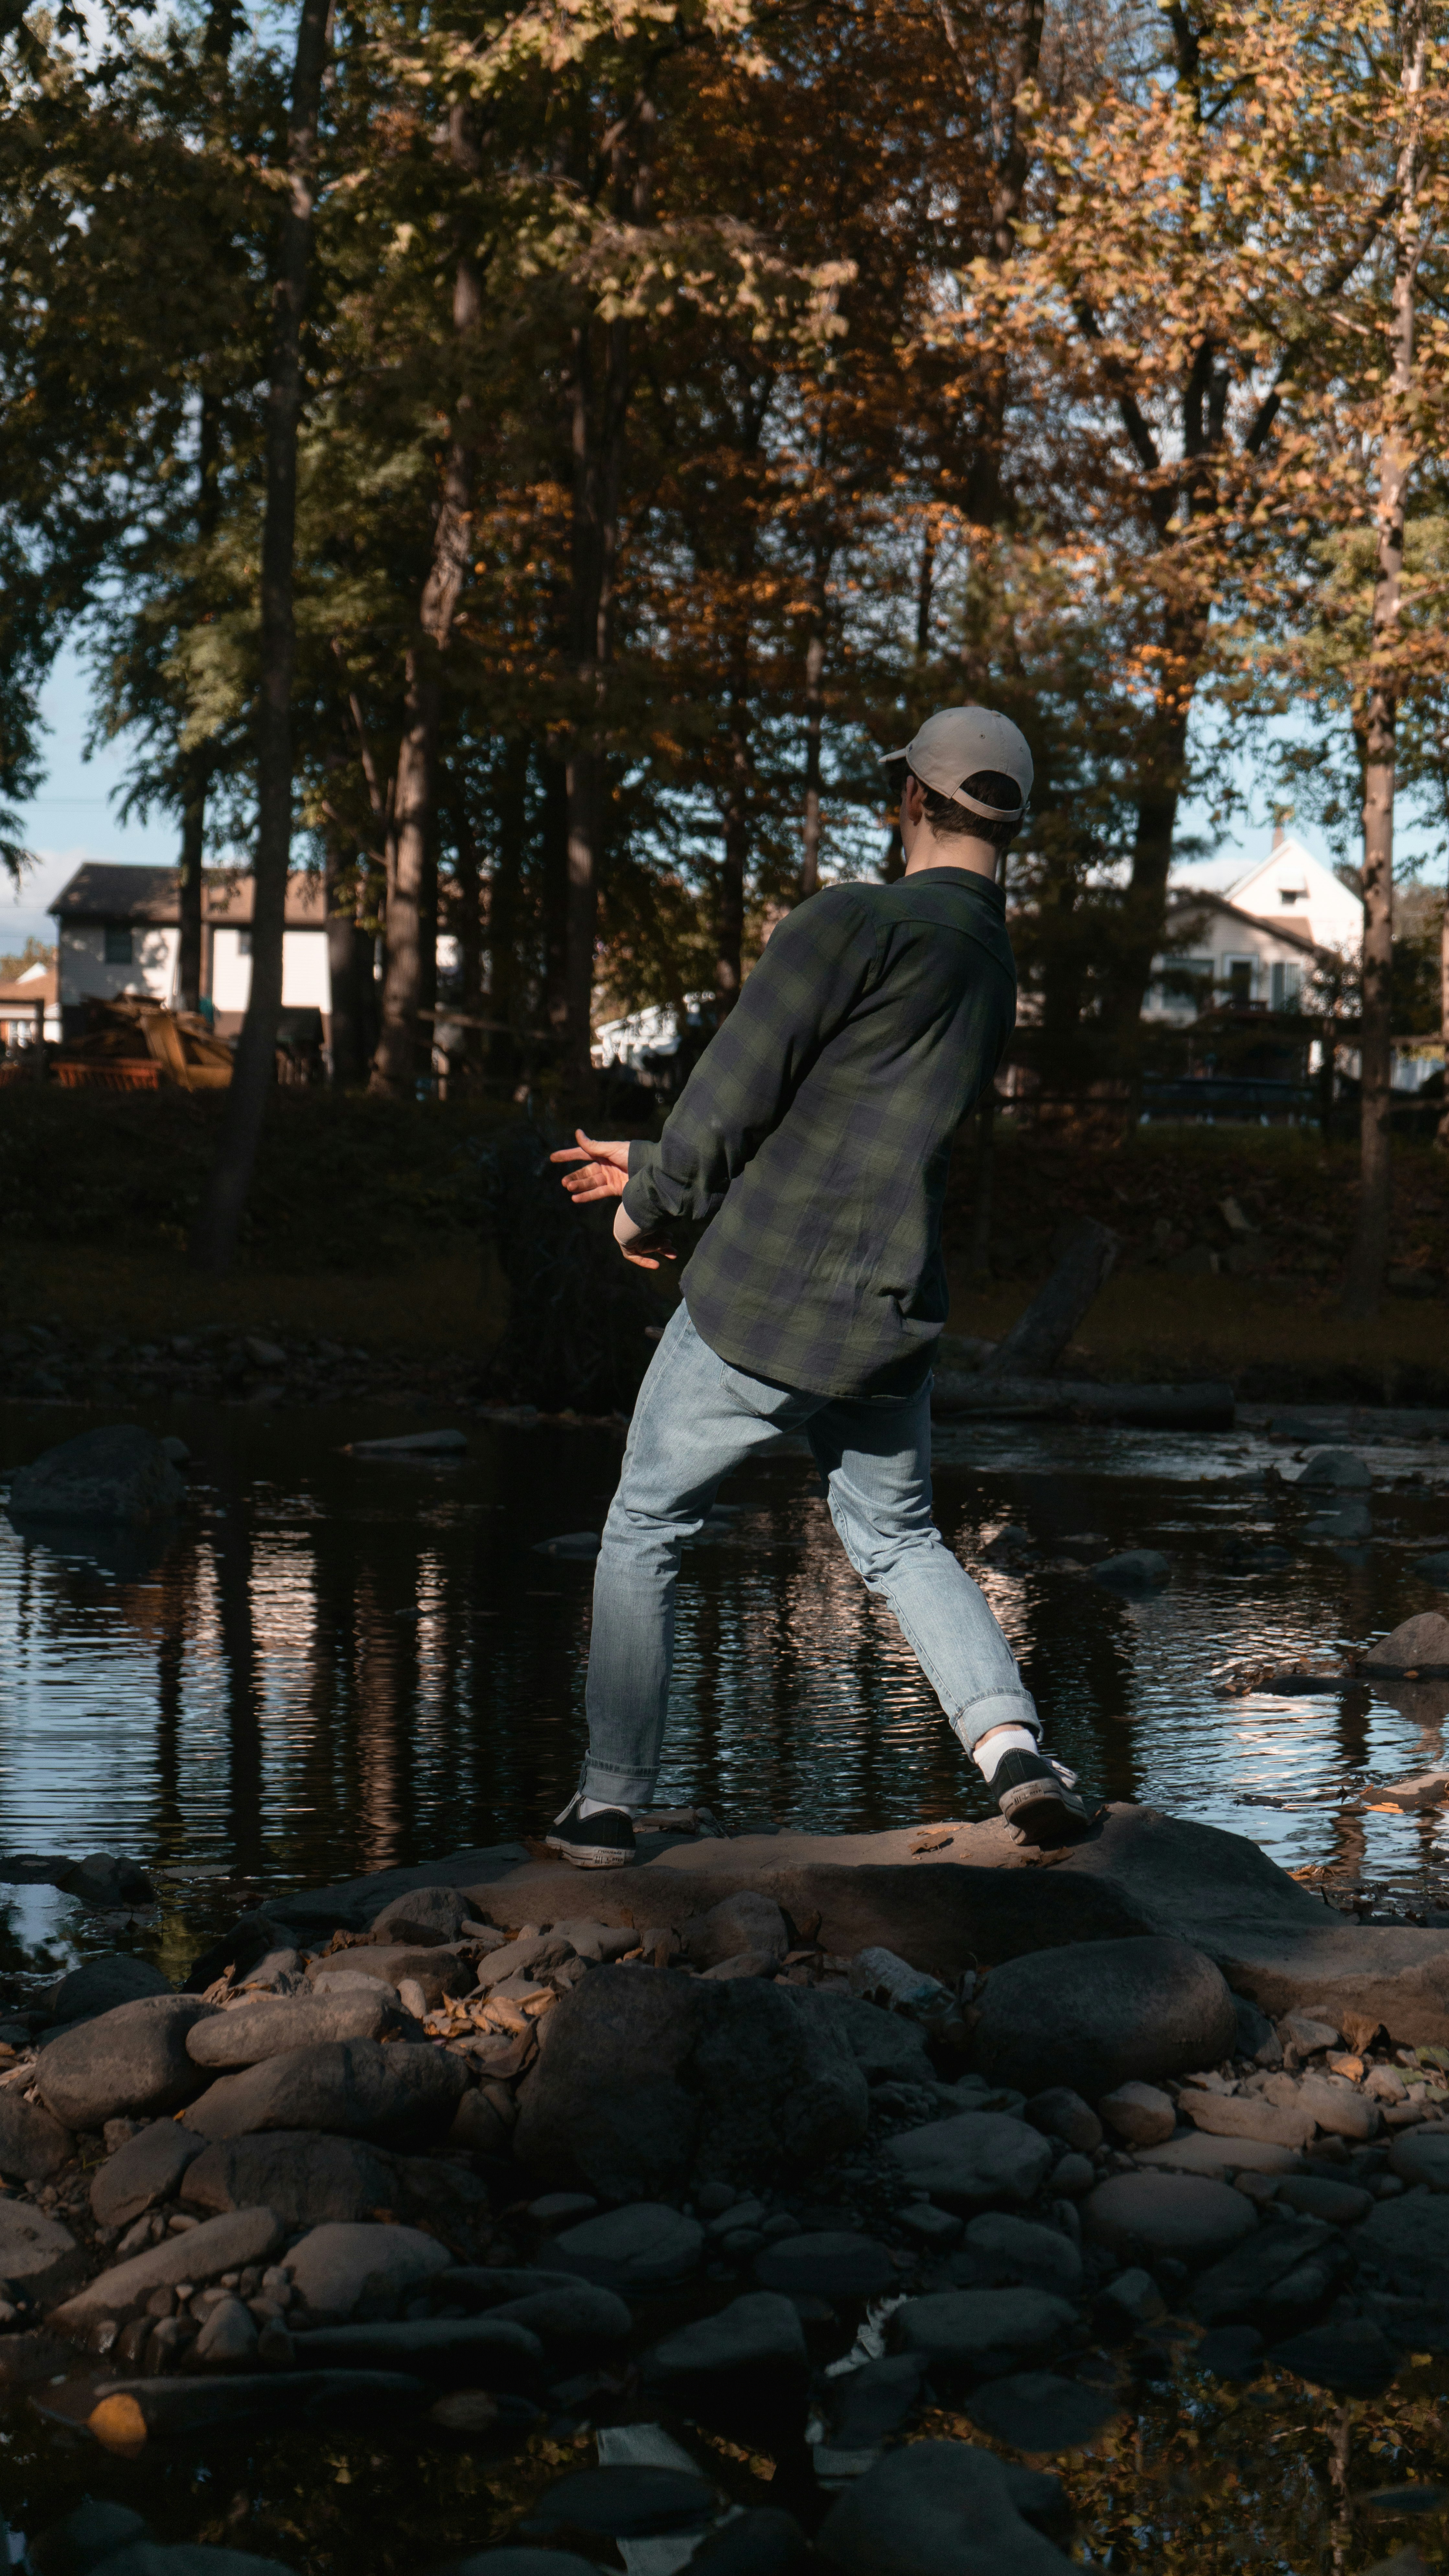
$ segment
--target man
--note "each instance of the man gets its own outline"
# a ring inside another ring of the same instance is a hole
[[[618,1197],[614,1236],[626,1258],[648,1268],[674,1256],[666,1231],[673,1220],[712,1218],[641,1388],[597,1563],[586,1699],[590,1745],[579,1788],[546,1840],[579,1867],[613,1867],[635,1859],[633,1813],[649,1805],[657,1777],[671,1672],[675,1583],[682,1544],[700,1529],[722,1478],[783,1434],[803,1434],[813,1450],[841,1542],[867,1585],[885,1598],[961,1740],[1023,1836],[1044,1846],[1079,1837],[1089,1820],[1070,1773],[1040,1753],[1037,1713],[986,1601],[934,1529],[929,1476],[931,1354],[949,1309],[940,1228],[952,1137],[994,1074],[1015,1020],[1015,977],[996,865],[1024,817],[1034,772],[1026,741],[1010,719],[978,706],[937,712],[901,755],[904,878],[893,884],[846,883],[824,890],[781,922],[653,1146],[588,1139],[553,1156],[577,1201]]]

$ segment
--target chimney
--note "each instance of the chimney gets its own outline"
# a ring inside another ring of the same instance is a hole
[[[1272,844],[1272,853],[1275,854],[1284,844],[1287,837],[1284,822],[1280,819],[1275,819]]]

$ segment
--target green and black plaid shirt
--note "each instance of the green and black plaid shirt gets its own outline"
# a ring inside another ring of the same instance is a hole
[[[693,1326],[727,1363],[773,1383],[834,1396],[906,1391],[924,1377],[949,1304],[939,1230],[953,1134],[994,1074],[1015,1020],[1015,974],[1001,888],[980,875],[947,867],[914,874],[892,885],[853,883],[825,890],[783,920],[689,1080],[656,1145],[633,1144],[624,1206],[639,1225],[713,1218],[682,1279]]]

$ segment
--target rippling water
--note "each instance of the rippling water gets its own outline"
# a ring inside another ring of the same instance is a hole
[[[341,1454],[345,1439],[398,1429],[396,1415],[171,1406],[149,1418],[192,1444],[190,1512],[156,1545],[121,1536],[109,1550],[20,1536],[0,1515],[0,1846],[8,1851],[121,1849],[151,1865],[165,1887],[172,1938],[199,1938],[246,1896],[535,1830],[567,1797],[579,1762],[591,1571],[533,1553],[537,1540],[600,1523],[617,1471],[618,1441],[603,1431],[475,1426],[464,1462],[366,1462]],[[1303,1654],[1365,1639],[1435,1601],[1413,1561],[1449,1529],[1449,1443],[1374,1446],[1373,1541],[1348,1552],[1298,1538],[1304,1503],[1262,1471],[1298,1472],[1293,1454],[1259,1434],[1213,1438],[947,1423],[938,1433],[937,1508],[947,1540],[983,1583],[1061,1750],[1098,1795],[1145,1800],[1249,1834],[1285,1866],[1338,1862],[1409,1901],[1443,1888],[1449,1831],[1440,1818],[1365,1813],[1359,1788],[1441,1756],[1449,1685],[1364,1686],[1339,1697],[1225,1699],[1210,1676],[1230,1656]],[[723,1489],[736,1518],[686,1555],[664,1782],[672,1792],[786,1824],[853,1830],[987,1811],[985,1797],[893,1623],[844,1561],[806,1456],[782,1450]],[[1173,1568],[1166,1591],[1127,1601],[1061,1560],[1064,1547],[1087,1538],[1162,1548]],[[25,1948],[87,1939],[75,1906],[35,1889],[11,1896],[11,1934]],[[0,1408],[0,1471],[83,1425],[66,1408]],[[1290,1547],[1282,1570],[1243,1574],[1232,1563],[1244,1540]],[[1036,1552],[1003,1566],[982,1553],[1006,1523],[1028,1531]]]

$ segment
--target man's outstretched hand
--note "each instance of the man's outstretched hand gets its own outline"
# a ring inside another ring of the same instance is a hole
[[[619,1141],[603,1142],[588,1138],[582,1130],[576,1130],[575,1146],[556,1150],[549,1158],[555,1163],[568,1163],[579,1167],[562,1175],[564,1188],[579,1204],[611,1197],[621,1197],[628,1181],[628,1143]]]
[[[609,1198],[620,1199],[628,1182],[628,1142],[593,1140],[577,1129],[575,1146],[552,1152],[551,1161],[575,1166],[561,1176],[565,1189],[578,1205]],[[649,1232],[639,1227],[622,1206],[617,1209],[613,1229],[616,1242],[626,1258],[636,1266],[657,1269],[661,1260],[676,1260],[679,1256],[663,1231]]]

